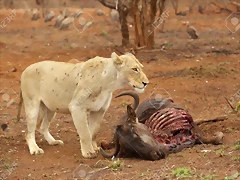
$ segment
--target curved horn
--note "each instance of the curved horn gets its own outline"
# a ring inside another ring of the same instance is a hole
[[[105,152],[102,147],[100,147],[100,151],[103,157],[108,158],[112,158],[114,156],[115,158],[118,154],[120,150],[119,138],[117,132],[117,130],[114,137],[115,149],[115,151],[111,153],[110,153]]]
[[[127,95],[133,97],[134,101],[134,104],[132,105],[132,109],[135,111],[139,104],[139,98],[138,94],[134,92],[129,90],[130,91],[125,91],[119,94],[114,98],[116,98]]]

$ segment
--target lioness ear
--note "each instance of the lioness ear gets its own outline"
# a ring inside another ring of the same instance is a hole
[[[111,54],[112,61],[113,59],[114,65],[122,66],[121,65],[123,64],[123,60],[114,52]]]

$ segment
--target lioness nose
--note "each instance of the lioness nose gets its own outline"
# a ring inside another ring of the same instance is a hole
[[[145,87],[148,83],[142,82]]]

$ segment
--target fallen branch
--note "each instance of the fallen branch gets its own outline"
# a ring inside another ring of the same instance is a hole
[[[214,5],[220,9],[220,13],[224,10],[230,13],[232,13],[232,11],[226,8],[223,8],[218,5],[214,2],[212,2],[211,1],[210,6],[211,4]]]
[[[162,49],[154,49],[150,50],[144,49],[134,49],[140,52],[144,52],[148,53],[157,52],[163,51],[164,53],[164,50]]]
[[[194,122],[197,126],[198,125],[209,122],[214,122],[227,120],[229,118],[226,116],[220,116],[222,117],[218,117],[211,119],[200,119],[194,120]]]
[[[224,95],[224,97],[228,104],[231,108],[234,112],[235,111],[234,107],[232,105],[226,97]]]
[[[239,13],[240,9],[240,3],[234,2],[228,2],[231,3],[234,7],[235,5],[235,7]]]
[[[116,9],[116,3],[115,3],[112,1],[102,0],[98,0],[100,3],[106,7],[110,8],[111,9]]]

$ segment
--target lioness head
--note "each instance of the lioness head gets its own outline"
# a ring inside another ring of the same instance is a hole
[[[129,53],[119,56],[114,52],[113,52],[111,56],[112,59],[115,67],[120,73],[127,82],[138,91],[143,92],[145,88],[149,82],[148,79],[142,69],[143,65],[139,62],[133,54]]]

